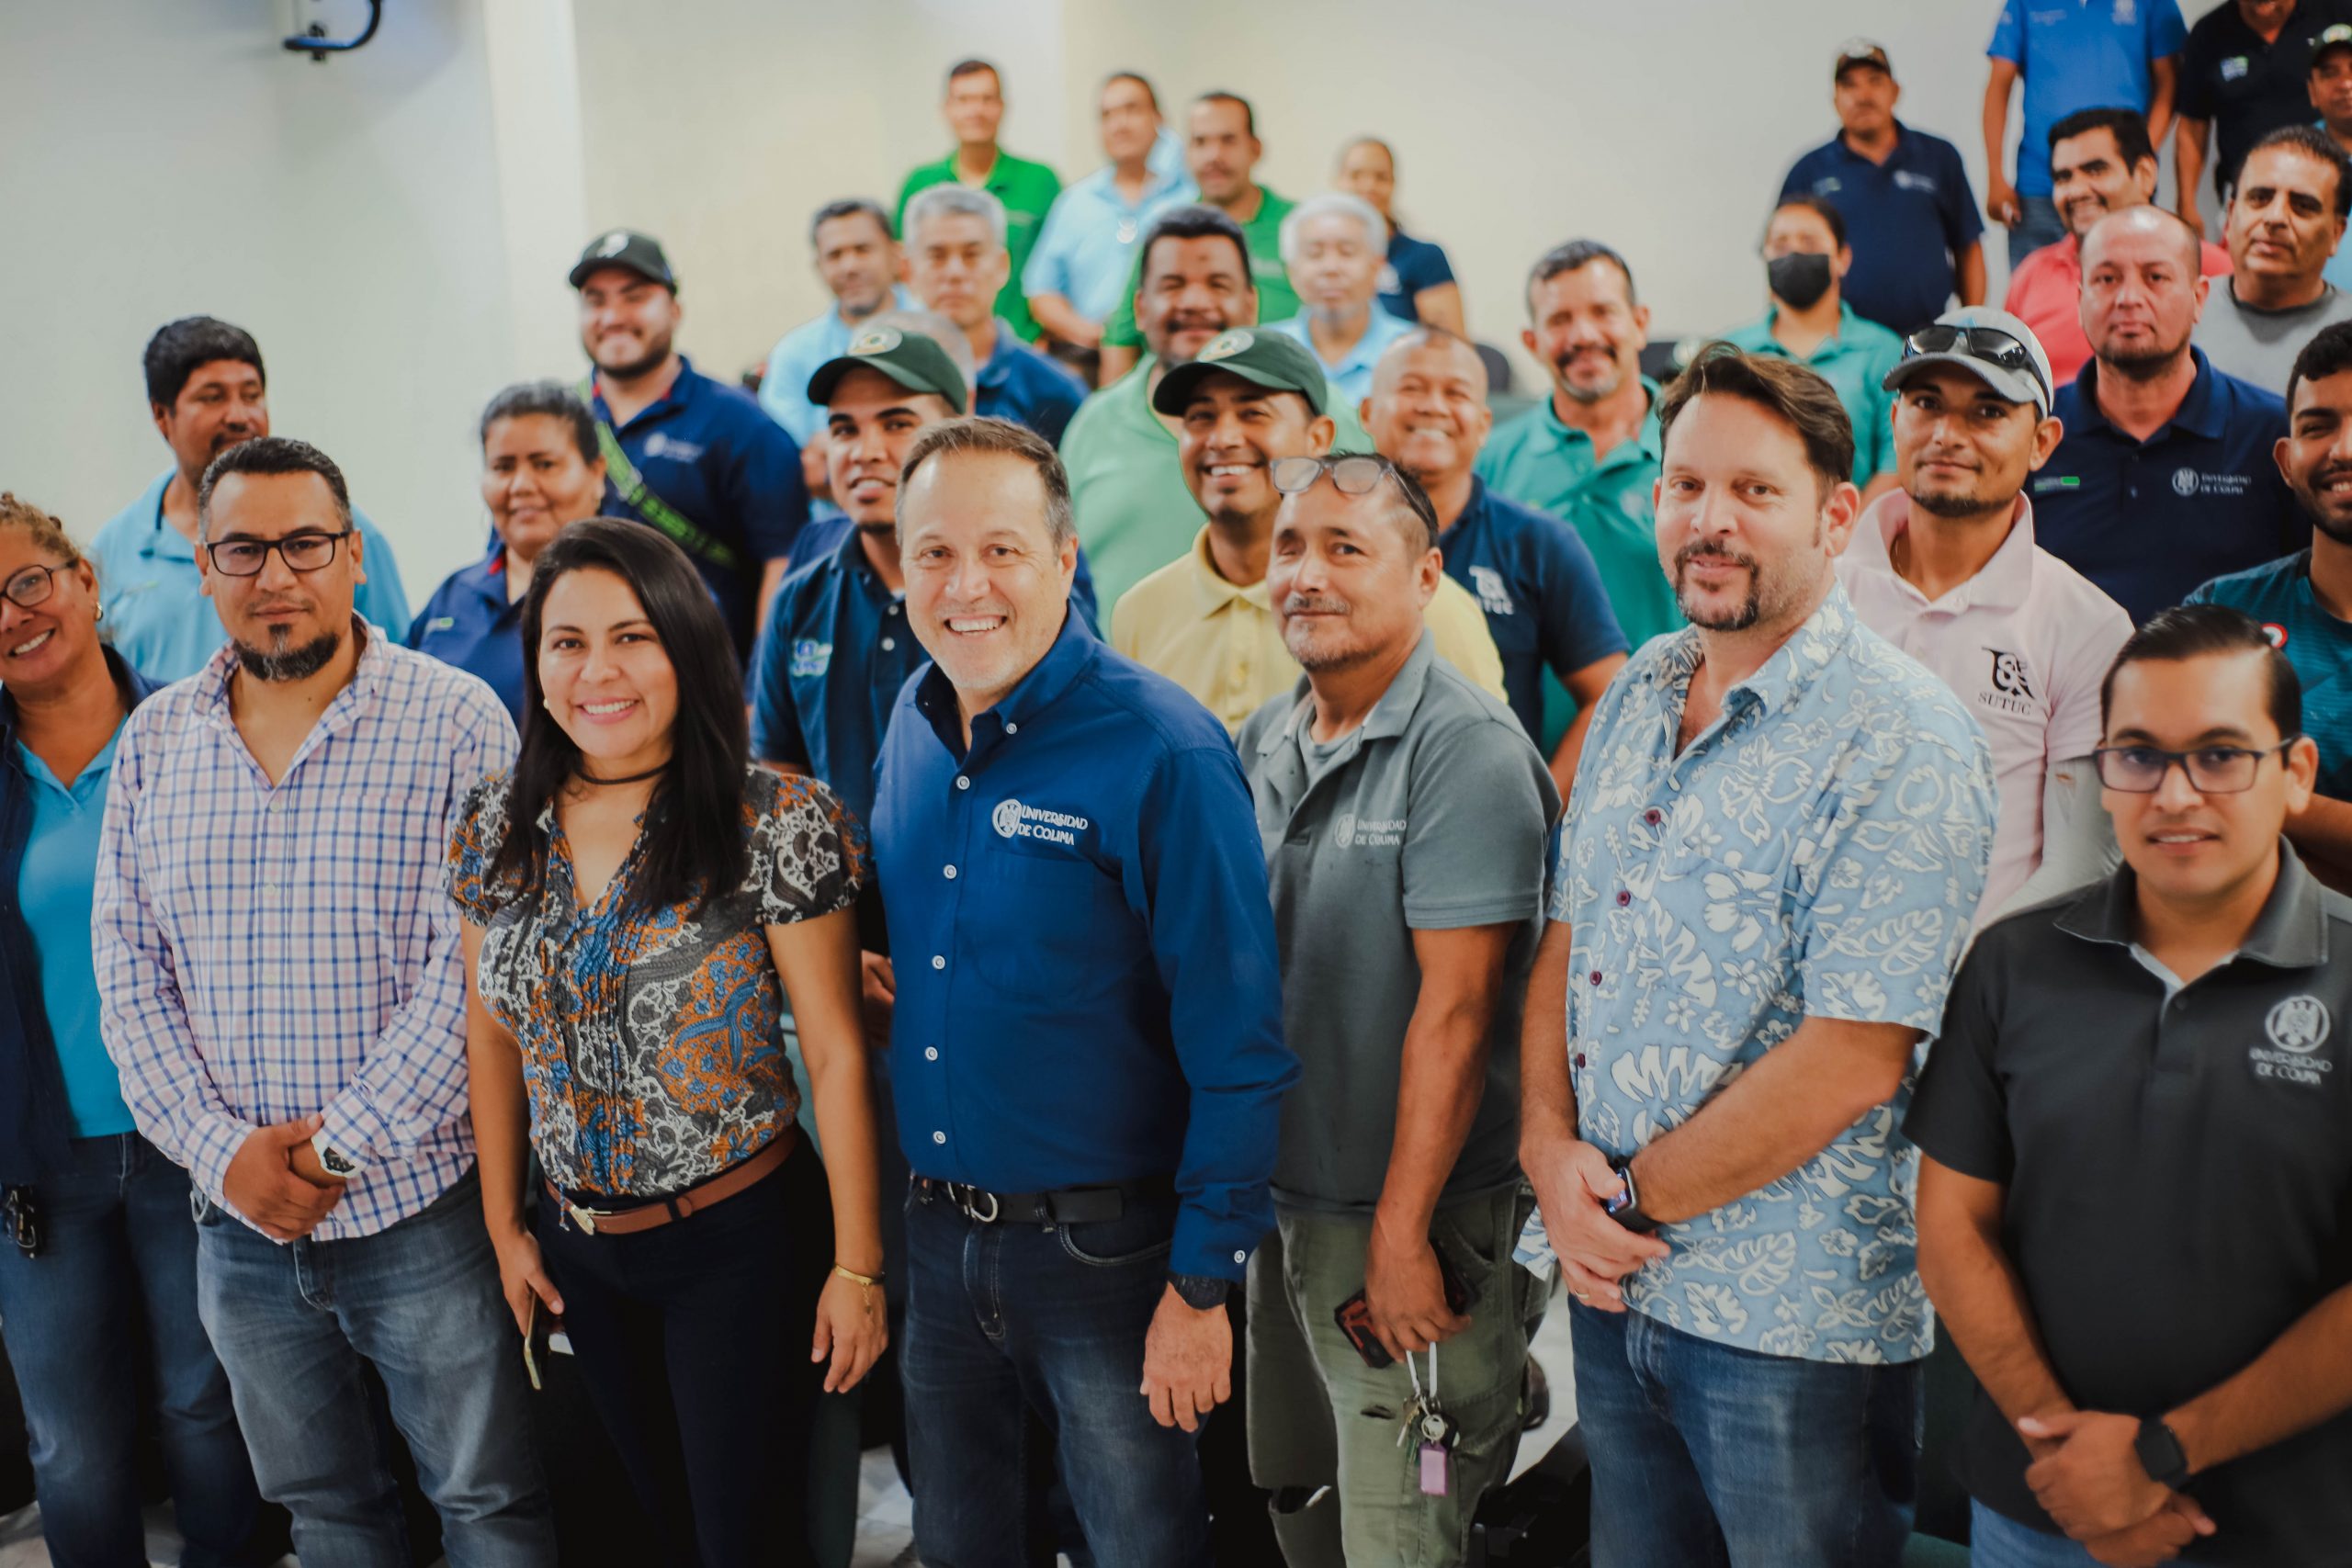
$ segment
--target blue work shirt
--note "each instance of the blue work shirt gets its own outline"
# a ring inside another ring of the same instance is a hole
[[[2278,397],[2213,369],[2201,349],[2191,348],[2197,376],[2175,417],[2142,443],[2110,424],[2097,406],[2097,360],[2058,391],[2052,410],[2065,432],[2051,459],[2030,481],[2038,544],[2084,575],[2123,607],[2137,625],[2185,599],[2199,584],[2290,555],[2310,543],[2310,526],[2277,471],[2273,444],[2288,431],[2284,405]]]
[[[2204,583],[2190,594],[2187,603],[2221,604],[2236,609],[2261,624],[2296,671],[2301,684],[2303,731],[2313,739],[2319,750],[2318,792],[2331,799],[2352,800],[2352,626],[2317,602],[2310,577],[2311,554],[2307,548],[2274,562]]]
[[[1547,669],[1564,682],[1571,672],[1629,649],[1589,549],[1568,525],[1495,492],[1474,476],[1470,500],[1457,519],[1439,536],[1445,571],[1477,599],[1501,660],[1508,704],[1528,735],[1549,756],[1559,737],[1545,734],[1544,674]]]
[[[31,802],[30,830],[19,873],[17,900],[39,956],[40,996],[57,1049],[73,1137],[89,1138],[131,1132],[135,1125],[121,1092],[119,1076],[102,1042],[91,932],[92,905],[101,829],[118,732],[67,785],[42,761],[18,742],[15,761],[23,769]]]
[[[1436,243],[1417,239],[1392,226],[1385,261],[1380,276],[1378,304],[1391,314],[1409,323],[1420,320],[1414,297],[1422,290],[1456,282],[1445,251]]]
[[[447,576],[406,631],[405,645],[481,678],[499,695],[520,730],[525,720],[526,682],[521,635],[523,599],[509,599],[504,547],[496,545],[485,558]]]
[[[1165,131],[1148,163],[1150,178],[1136,200],[1129,203],[1117,187],[1113,166],[1108,164],[1063,189],[1049,210],[1022,274],[1021,286],[1025,297],[1059,294],[1086,320],[1102,323],[1116,310],[1141,236],[1159,212],[1182,201],[1188,183],[1179,148],[1174,156],[1162,159],[1163,151],[1177,144]]]
[[[2049,197],[2053,193],[2048,132],[2062,118],[2089,106],[2113,106],[2144,113],[2153,98],[2152,64],[2181,51],[2188,33],[2177,0],[2006,0],[1986,51],[1989,58],[2011,62],[2018,69],[2023,106],[2023,124],[2013,186],[2020,196]]]
[[[977,373],[976,415],[1001,418],[1024,425],[1057,447],[1068,424],[1089,392],[1083,381],[1070,369],[1022,341],[1001,317],[995,321],[996,339],[994,350]]]
[[[897,979],[891,1059],[901,1142],[916,1174],[1012,1193],[1171,1178],[1180,1201],[1169,1272],[1237,1280],[1273,1219],[1269,1183],[1278,1146],[1281,1099],[1299,1071],[1281,1035],[1281,979],[1267,878],[1250,790],[1223,727],[1176,684],[1114,653],[1068,617],[1053,647],[998,705],[975,717],[967,750],[955,692],[937,668],[926,665],[901,694],[879,765],[873,837]]]
[[[856,323],[844,322],[836,308],[831,308],[788,332],[777,342],[768,358],[758,392],[758,401],[775,422],[786,431],[797,446],[806,446],[827,424],[827,409],[809,400],[807,389],[816,371],[825,364],[846,354],[852,338],[868,323],[865,318]],[[889,309],[902,310],[920,310],[919,302],[903,285],[896,286]]]
[[[1305,345],[1325,371],[1332,387],[1337,389],[1351,412],[1370,394],[1376,362],[1389,345],[1413,330],[1413,323],[1389,313],[1375,301],[1371,309],[1364,333],[1339,362],[1325,361],[1312,337],[1307,319],[1303,313],[1266,324],[1269,330],[1280,333]]]
[[[1957,260],[1981,235],[1984,228],[1959,151],[1949,141],[1896,122],[1896,143],[1882,165],[1848,147],[1841,135],[1804,155],[1789,171],[1781,195],[1810,193],[1832,202],[1846,221],[1855,264],[1841,283],[1842,297],[1859,314],[1903,334],[1931,321],[1945,310],[1958,287]]]
[[[198,672],[228,637],[213,605],[201,594],[201,576],[192,543],[164,520],[162,502],[174,473],[168,470],[99,529],[88,550],[98,575],[105,621],[113,644],[131,667],[161,685]],[[355,613],[395,636],[409,625],[411,614],[391,546],[362,511],[354,505],[351,517],[363,540],[366,580],[356,591]]]

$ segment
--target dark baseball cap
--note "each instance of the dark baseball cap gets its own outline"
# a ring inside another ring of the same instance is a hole
[[[601,267],[616,266],[627,269],[675,292],[678,285],[661,243],[650,235],[624,229],[609,231],[591,241],[568,276],[571,286],[578,289],[591,274]]]
[[[1238,328],[1226,332],[1210,342],[1193,360],[1168,371],[1152,395],[1152,407],[1165,415],[1182,415],[1201,378],[1215,372],[1227,372],[1269,389],[1295,392],[1304,397],[1316,416],[1326,412],[1327,378],[1319,363],[1305,346],[1283,333],[1261,328]]]
[[[868,327],[853,338],[845,354],[824,363],[812,374],[806,391],[812,404],[825,405],[841,379],[852,370],[866,367],[879,372],[910,391],[940,395],[958,416],[967,412],[967,393],[962,371],[946,349],[926,333],[887,325]]]
[[[2352,24],[2339,22],[2328,26],[2312,39],[2310,55],[2310,67],[2315,70],[2322,59],[2330,52],[2340,48],[2352,48]]]
[[[1833,69],[1833,82],[1840,80],[1848,69],[1858,64],[1870,65],[1893,77],[1893,71],[1887,52],[1883,45],[1868,39],[1851,38],[1839,47]]]

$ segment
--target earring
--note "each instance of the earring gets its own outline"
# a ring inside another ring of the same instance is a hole
[[[94,607],[94,622],[102,622],[104,617],[103,604]]]

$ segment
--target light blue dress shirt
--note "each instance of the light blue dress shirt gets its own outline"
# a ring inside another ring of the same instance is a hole
[[[17,761],[30,786],[31,824],[19,873],[18,904],[39,955],[41,1004],[49,1018],[74,1138],[107,1136],[133,1131],[133,1120],[99,1031],[100,1008],[94,966],[91,919],[94,881],[116,739],[112,738],[68,786],[37,756],[19,743]]]
[[[1351,350],[1339,362],[1323,360],[1313,341],[1305,314],[1269,323],[1270,330],[1283,333],[1306,346],[1323,366],[1332,384],[1341,392],[1351,412],[1370,394],[1375,365],[1383,352],[1398,338],[1414,330],[1415,324],[1394,315],[1374,303],[1365,332]]]
[[[1163,129],[1147,163],[1151,180],[1136,201],[1129,203],[1118,189],[1111,164],[1066,187],[1056,199],[1023,270],[1021,286],[1025,296],[1060,294],[1088,321],[1103,321],[1118,308],[1120,290],[1128,279],[1139,237],[1160,211],[1187,198],[1188,183],[1177,138]]]
[[[826,410],[810,402],[807,395],[808,381],[822,365],[843,355],[859,326],[843,321],[835,307],[787,333],[772,349],[758,393],[759,402],[801,447],[826,426]],[[920,309],[920,304],[904,285],[896,288],[890,309],[905,310]]]

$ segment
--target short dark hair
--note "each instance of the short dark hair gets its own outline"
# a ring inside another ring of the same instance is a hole
[[[2128,168],[2144,161],[2155,161],[2158,156],[2151,140],[2146,120],[2140,112],[2127,107],[2104,107],[2082,109],[2064,117],[2051,127],[2047,138],[2050,151],[2054,152],[2060,142],[2103,129],[2111,133],[2120,157]]]
[[[977,57],[967,57],[953,63],[946,73],[945,83],[950,84],[962,77],[983,73],[990,74],[1001,93],[1002,89],[1002,76],[997,66],[988,60]]]
[[[1221,89],[1213,89],[1201,94],[1193,100],[1197,104],[1215,102],[1229,102],[1240,107],[1245,116],[1245,132],[1254,139],[1256,135],[1254,120],[1254,109],[1249,99],[1232,91]]]
[[[2246,159],[2265,149],[2289,146],[2330,167],[2335,175],[2334,201],[2335,214],[2340,220],[2352,215],[2352,160],[2325,130],[2311,125],[2290,125],[2275,130],[2261,137],[2240,162],[2237,172],[2231,183],[2230,199],[2234,202]]]
[[[1831,233],[1834,244],[1840,249],[1846,248],[1849,243],[1846,220],[1838,208],[1825,197],[1809,192],[1791,192],[1783,195],[1775,202],[1770,217],[1792,208],[1802,209],[1813,212],[1823,220]]]
[[[2319,330],[2297,355],[2284,392],[2290,414],[2299,383],[2335,376],[2352,368],[2352,321],[2337,321]]]
[[[825,222],[864,214],[871,218],[879,225],[887,240],[897,238],[891,214],[876,199],[865,197],[846,197],[830,201],[816,210],[810,220],[808,231],[809,243],[813,248],[817,242],[817,231]]]
[[[2246,652],[2261,654],[2268,678],[2267,711],[2282,739],[2299,735],[2302,730],[2301,685],[2295,668],[2259,624],[2235,608],[2214,604],[2176,605],[2159,612],[2133,633],[2121,647],[2102,680],[2100,690],[2102,728],[2108,721],[2116,673],[2130,663],[2156,660],[2182,660],[2203,656]]]
[[[1255,283],[1247,238],[1241,227],[1225,212],[1204,204],[1187,203],[1164,209],[1145,231],[1137,254],[1141,261],[1136,276],[1138,289],[1148,277],[1152,250],[1159,242],[1168,238],[1189,239],[1221,237],[1232,243],[1240,260],[1242,274],[1254,292]]]
[[[898,495],[900,507],[911,479],[923,463],[935,457],[976,453],[1012,456],[1027,461],[1038,473],[1046,502],[1045,521],[1049,540],[1057,549],[1076,538],[1071,494],[1067,470],[1052,445],[1026,426],[1000,418],[975,416],[943,421],[924,428],[910,449],[901,469]]]
[[[494,395],[483,411],[480,423],[480,437],[485,447],[493,424],[502,420],[539,415],[555,418],[566,423],[583,461],[594,461],[599,455],[598,422],[573,389],[558,380],[545,379],[510,385]]]
[[[245,330],[208,316],[195,316],[175,320],[155,332],[144,349],[143,368],[148,400],[153,406],[169,409],[196,370],[209,362],[230,361],[250,365],[266,386],[266,374],[256,340]]]
[[[1160,107],[1154,85],[1148,78],[1136,71],[1121,69],[1111,72],[1103,79],[1101,88],[1105,89],[1113,84],[1121,81],[1132,81],[1144,89],[1155,113],[1159,113]]]
[[[1850,420],[1832,386],[1815,371],[1781,357],[1747,354],[1727,343],[1716,340],[1702,346],[1687,368],[1668,388],[1657,407],[1661,444],[1677,417],[1698,397],[1709,394],[1739,398],[1780,419],[1798,434],[1824,496],[1852,477],[1855,444]]]
[[[212,500],[219,482],[230,475],[278,476],[311,473],[323,479],[332,495],[343,527],[352,526],[352,514],[346,480],[341,469],[327,455],[311,444],[292,437],[266,436],[245,441],[226,449],[214,457],[200,479],[198,493],[198,536],[200,541],[208,536]]]
[[[1576,239],[1553,248],[1536,260],[1528,276],[1526,288],[1532,309],[1533,288],[1557,276],[1578,270],[1598,261],[1612,265],[1625,279],[1629,305],[1637,302],[1636,288],[1629,265],[1620,254],[1607,244],[1589,239]]]

